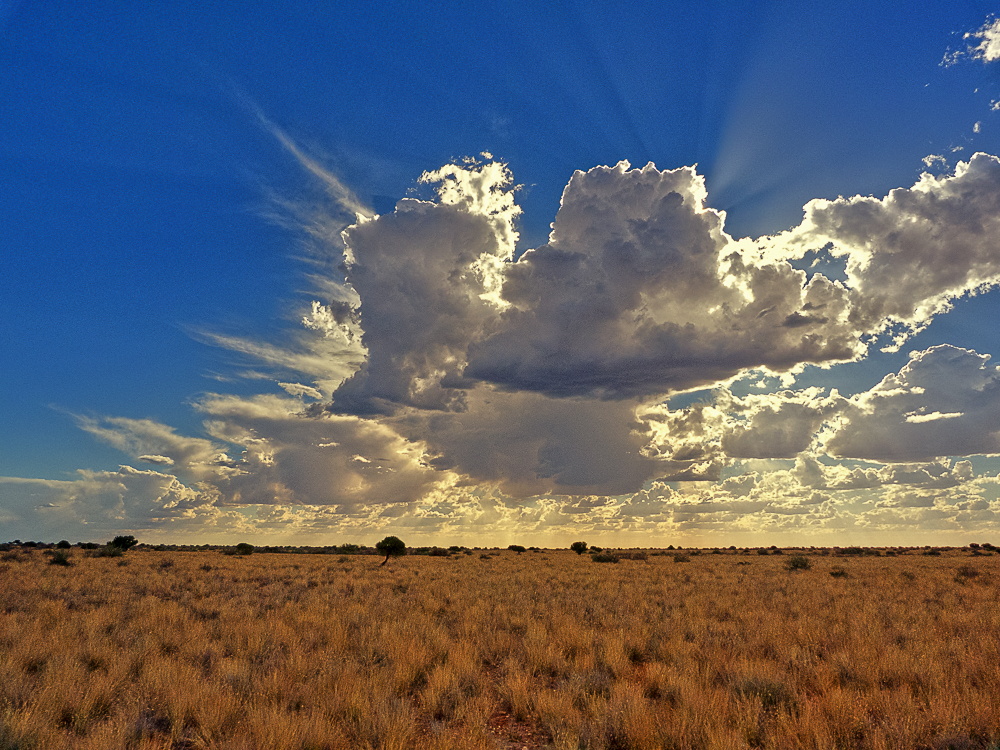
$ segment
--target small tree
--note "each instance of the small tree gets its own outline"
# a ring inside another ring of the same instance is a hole
[[[513,551],[520,555],[522,553],[526,551],[525,547],[521,545],[512,544],[508,546],[508,550]]]
[[[250,544],[245,542],[241,542],[236,545],[236,553],[239,555],[248,555],[254,552],[254,546]]]
[[[385,560],[381,563],[380,567],[385,565],[391,557],[401,556],[405,555],[406,549],[404,542],[395,536],[388,536],[376,544],[376,549],[378,553],[385,556]]]
[[[138,540],[132,535],[125,536],[116,536],[112,541],[108,542],[108,547],[113,547],[125,552],[138,544]]]
[[[584,554],[587,550],[588,546],[585,541],[578,541],[571,544],[570,549],[580,555]]]

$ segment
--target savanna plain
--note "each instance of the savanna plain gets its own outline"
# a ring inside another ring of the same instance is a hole
[[[0,748],[214,748],[319,750],[435,748],[641,750],[660,748],[1000,748],[1000,557],[992,549],[900,550],[704,550],[628,552],[611,565],[568,550],[463,550],[447,555],[409,555],[388,560],[371,555],[290,554],[220,554],[220,550],[160,551],[139,546],[118,557],[12,549],[0,555]]]

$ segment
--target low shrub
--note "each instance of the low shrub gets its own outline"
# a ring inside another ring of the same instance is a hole
[[[841,567],[836,567],[830,570],[830,575],[835,578],[844,578],[848,577],[847,572]]]
[[[970,565],[963,565],[957,569],[954,578],[954,580],[959,583],[966,583],[980,575],[980,571],[976,568]]]
[[[63,550],[57,550],[52,555],[49,561],[49,565],[57,565],[67,567],[72,565],[69,553]]]
[[[844,556],[862,556],[865,554],[865,550],[861,547],[855,546],[853,547],[842,548],[836,550],[836,554]]]
[[[620,552],[616,555],[621,559],[628,560],[647,561],[648,559],[648,553],[644,551],[628,551],[626,552]]]
[[[93,557],[103,558],[107,557],[114,558],[120,557],[124,554],[124,550],[121,548],[116,546],[108,545],[104,546],[90,552],[89,555]]]
[[[690,562],[690,557],[688,554],[680,553],[676,553],[672,555],[674,563],[683,563]]]
[[[802,555],[795,555],[788,560],[787,564],[787,568],[792,571],[797,570],[805,570],[809,569],[811,564],[808,558]]]
[[[619,559],[618,555],[609,553],[599,552],[591,555],[592,562],[599,563],[618,563]]]

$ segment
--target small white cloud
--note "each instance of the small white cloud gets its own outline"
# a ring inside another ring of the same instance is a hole
[[[990,17],[978,31],[965,34],[963,38],[981,40],[977,46],[969,46],[968,53],[974,60],[982,60],[987,63],[1000,59],[1000,18]]]
[[[940,168],[947,168],[947,159],[942,155],[931,154],[924,157],[921,159],[926,168],[932,168],[936,165]]]
[[[973,132],[977,134],[981,132],[982,122],[978,121],[974,124],[973,128]]]
[[[320,400],[323,398],[323,394],[317,389],[303,384],[283,382],[278,381],[278,385],[291,395],[298,397],[306,396],[313,399]]]
[[[959,418],[965,415],[961,412],[943,413],[936,411],[928,414],[916,413],[912,413],[905,415],[905,421],[909,423],[921,423],[947,419]]]
[[[173,459],[167,456],[155,455],[150,455],[139,455],[136,459],[142,462],[167,466],[171,466],[175,463]]]
[[[939,64],[944,67],[949,67],[957,63],[961,58],[966,57],[972,60],[978,60],[989,63],[1000,59],[1000,18],[990,15],[979,29],[963,34],[963,40],[967,43],[965,49],[952,50],[948,48]]]

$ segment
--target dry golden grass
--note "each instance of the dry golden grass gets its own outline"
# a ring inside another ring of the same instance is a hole
[[[257,554],[239,558],[212,552],[131,551],[122,558],[88,558],[74,549],[70,568],[51,565],[42,553],[6,554],[0,564],[0,748],[325,748],[586,748],[616,750],[627,748],[993,748],[1000,742],[1000,555],[974,557],[957,549],[939,556],[857,557],[809,556],[810,569],[790,571],[786,556],[700,554],[680,563],[668,555],[604,566],[568,551],[398,558],[381,568],[379,557]]]

